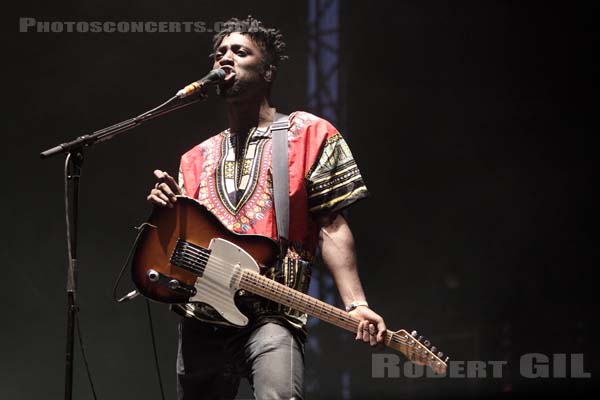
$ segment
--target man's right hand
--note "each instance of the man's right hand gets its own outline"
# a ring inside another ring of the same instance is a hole
[[[173,177],[163,171],[156,169],[154,174],[158,180],[155,186],[147,197],[147,200],[155,205],[162,206],[167,206],[171,208],[176,201],[176,195],[181,195],[182,193],[181,189]]]

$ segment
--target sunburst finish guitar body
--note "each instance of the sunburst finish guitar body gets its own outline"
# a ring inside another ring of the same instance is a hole
[[[132,261],[132,279],[139,292],[149,299],[165,303],[204,303],[210,305],[228,322],[239,327],[247,325],[248,319],[236,306],[234,300],[236,292],[242,289],[308,314],[352,332],[357,330],[359,322],[346,312],[305,294],[278,283],[261,275],[261,268],[272,265],[277,261],[278,245],[268,237],[254,235],[238,235],[227,230],[214,215],[195,200],[184,196],[178,196],[173,208],[156,206],[139,236]],[[442,353],[437,354],[415,337],[417,332],[410,334],[404,330],[395,332],[387,331],[384,344],[401,352],[416,364],[429,366],[437,373],[446,373],[447,359],[442,361]]]

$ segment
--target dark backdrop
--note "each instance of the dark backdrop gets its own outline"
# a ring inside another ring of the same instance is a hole
[[[594,375],[595,353],[591,328],[596,314],[592,209],[593,114],[596,98],[592,53],[597,35],[591,3],[402,1],[396,2],[343,2],[341,9],[341,55],[344,69],[345,131],[371,193],[371,198],[353,207],[349,215],[356,239],[362,278],[371,305],[385,316],[390,329],[417,329],[455,360],[508,360],[502,379],[371,379],[371,350],[341,339],[337,329],[320,326],[314,332],[324,344],[318,366],[308,359],[311,377],[319,381],[310,398],[341,398],[339,371],[349,371],[346,392],[352,398],[454,396],[567,391],[581,395],[591,387],[591,380],[519,378],[518,361],[523,353],[584,353],[586,370]],[[0,396],[7,399],[62,398],[63,385],[66,250],[62,190],[62,159],[38,160],[40,150],[147,110],[208,70],[211,33],[128,34],[18,33],[19,16],[53,21],[92,20],[218,21],[251,13],[270,25],[275,24],[286,34],[291,59],[282,70],[274,96],[281,110],[306,109],[307,4],[303,2],[211,3],[119,2],[94,1],[53,3],[23,1],[3,19],[5,110],[3,117],[3,207],[5,219],[2,241],[3,269]],[[153,181],[154,167],[176,172],[179,154],[223,127],[224,108],[214,97],[206,103],[183,110],[87,151],[81,190],[79,304],[86,348],[100,398],[159,398],[143,300],[117,306],[111,300],[111,286],[133,240],[134,228],[150,212],[144,198]],[[164,306],[153,305],[159,353],[168,397],[173,398],[176,319]],[[90,398],[80,353],[76,351],[75,398]]]

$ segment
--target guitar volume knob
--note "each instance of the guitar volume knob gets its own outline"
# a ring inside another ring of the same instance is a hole
[[[152,269],[150,269],[147,273],[148,279],[152,282],[157,282],[159,278],[159,273],[156,271]]]

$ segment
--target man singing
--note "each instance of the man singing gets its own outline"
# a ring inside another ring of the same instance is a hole
[[[227,106],[228,128],[192,148],[181,157],[178,182],[166,172],[154,170],[158,181],[147,197],[156,206],[172,206],[177,200],[176,195],[186,195],[196,199],[219,219],[225,227],[238,234],[258,234],[277,240],[278,236],[273,197],[271,123],[285,117],[277,113],[270,99],[271,88],[276,78],[279,62],[285,59],[285,44],[279,30],[264,27],[261,22],[249,16],[243,20],[232,18],[213,39],[213,69],[221,68],[227,73],[217,89]],[[374,346],[383,342],[386,327],[383,318],[369,308],[358,274],[352,233],[340,211],[367,195],[367,190],[348,146],[340,134],[328,121],[305,112],[297,111],[288,116],[289,202],[290,218],[287,254],[282,261],[260,272],[269,278],[300,291],[307,293],[312,262],[318,249],[335,282],[341,297],[351,316],[360,321],[355,339]],[[304,351],[306,315],[244,291],[238,294],[236,302],[250,320],[247,327],[239,328],[229,325],[210,306],[202,304],[184,304],[173,307],[181,316],[177,364],[178,399],[235,399],[241,377],[248,378],[257,399],[303,399]]]

